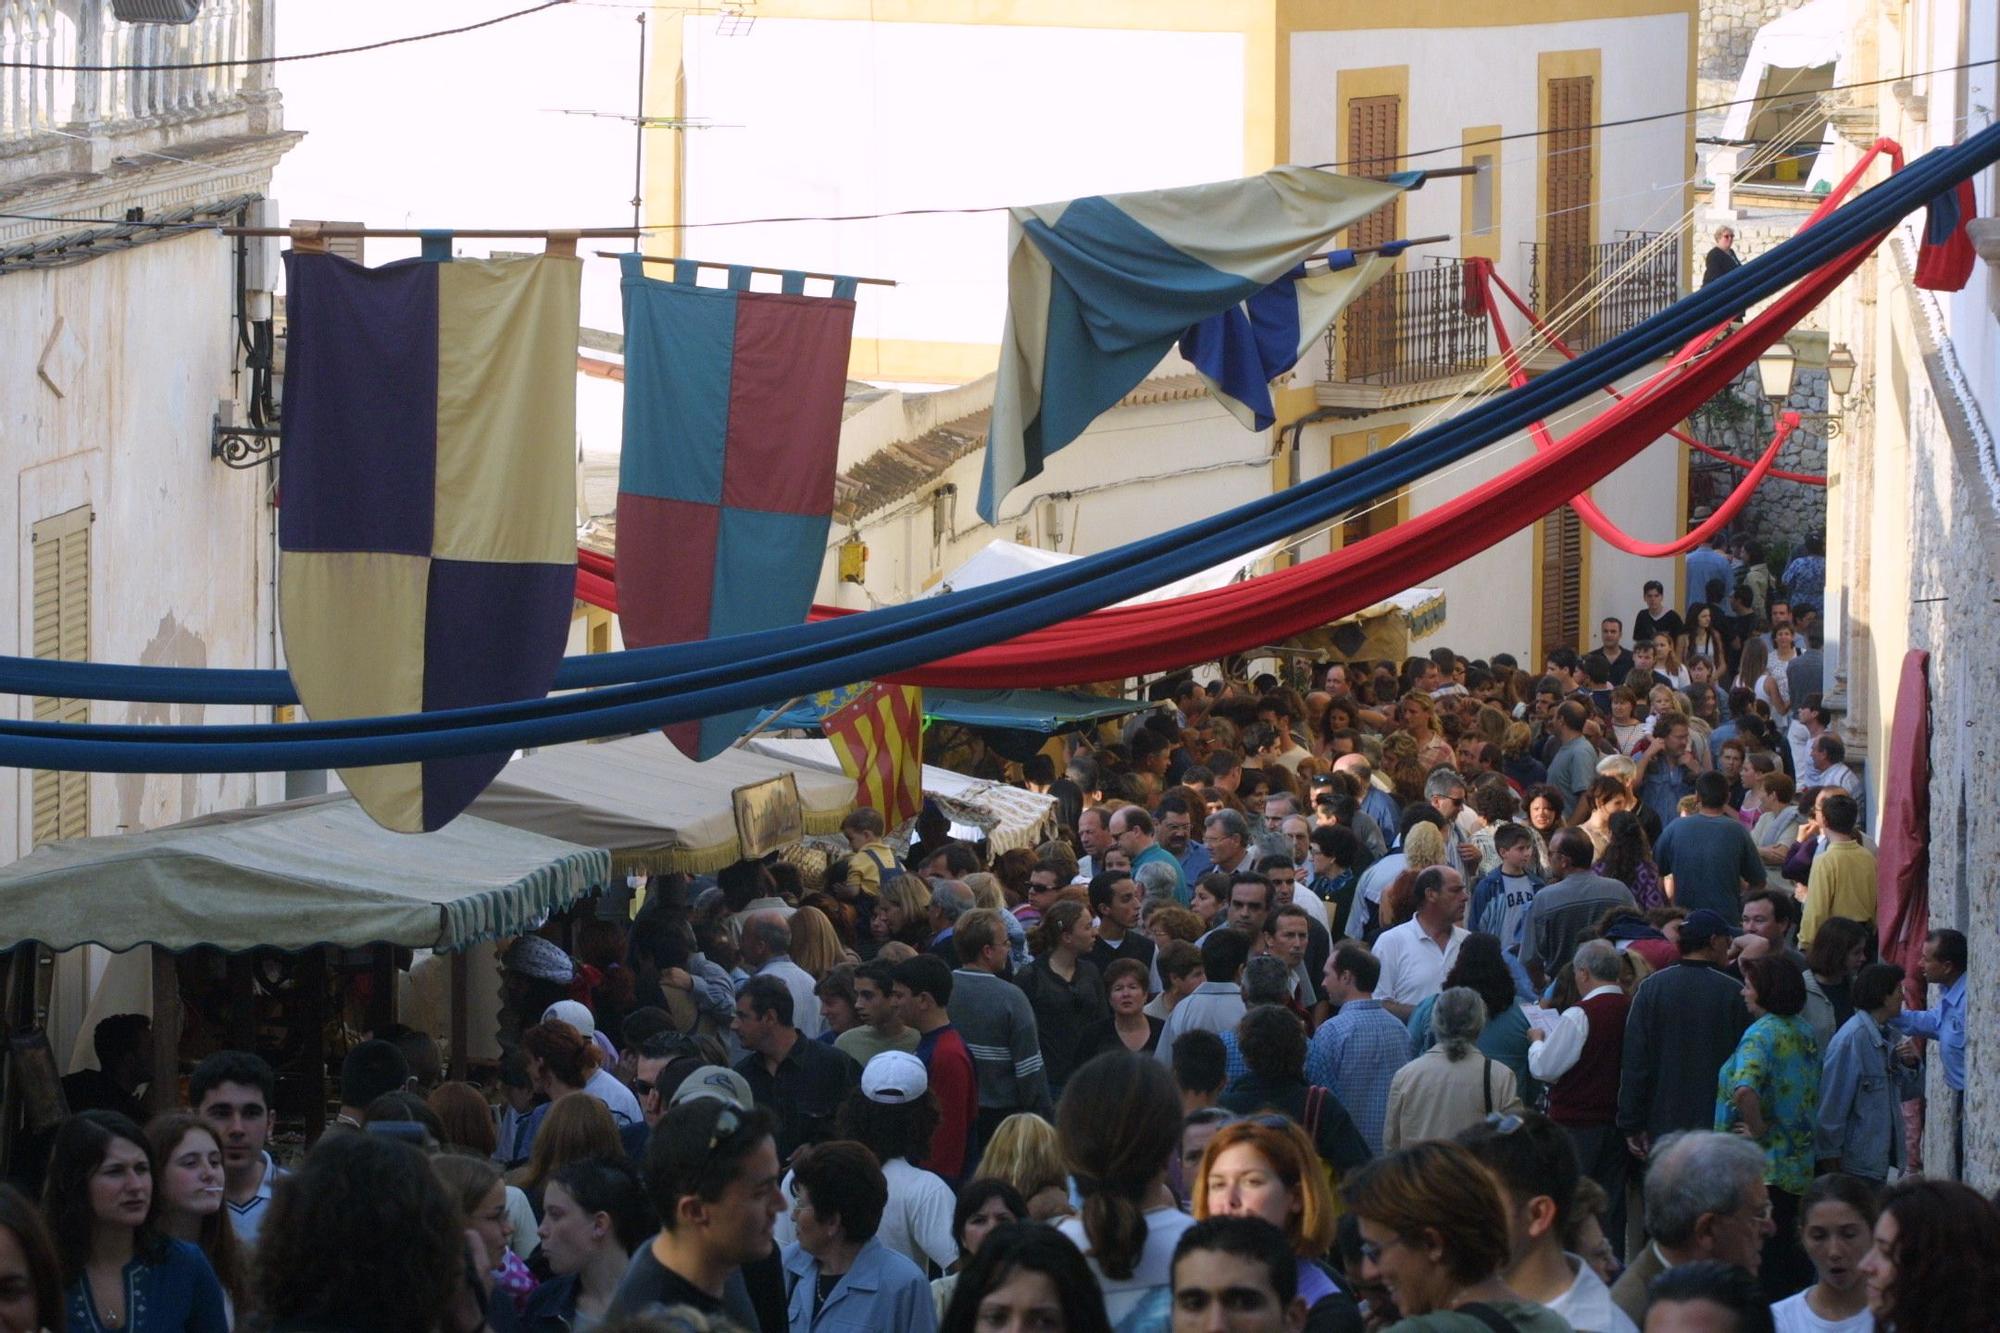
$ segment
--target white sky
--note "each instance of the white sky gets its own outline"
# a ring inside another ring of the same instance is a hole
[[[580,2],[487,29],[386,50],[278,65],[287,126],[308,135],[280,164],[273,190],[285,218],[340,219],[387,227],[611,227],[631,220],[634,128],[624,120],[563,115],[563,109],[631,113],[636,105],[638,7]],[[526,0],[425,0],[420,4],[383,0],[279,0],[277,19],[280,55],[354,45],[474,22],[526,7]],[[582,318],[591,327],[619,330],[616,263],[586,259]],[[370,241],[370,264],[416,253],[417,242]],[[462,253],[533,248],[534,242],[465,242]],[[580,249],[620,249],[624,242],[584,242]]]

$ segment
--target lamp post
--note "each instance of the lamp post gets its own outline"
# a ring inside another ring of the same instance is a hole
[[[1790,398],[1800,361],[1795,349],[1788,341],[1777,341],[1759,356],[1757,364],[1763,394],[1772,403],[1774,412],[1782,409]],[[1827,355],[1824,366],[1829,394],[1844,398],[1852,388],[1856,361],[1850,349],[1843,343],[1834,345]],[[1827,438],[1838,438],[1842,428],[1840,415],[1828,412],[1803,412],[1798,414],[1801,424],[1821,425]]]

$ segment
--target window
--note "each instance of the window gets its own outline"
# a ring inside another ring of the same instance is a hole
[[[33,655],[37,658],[81,663],[89,660],[89,545],[92,510],[86,505],[35,523],[31,529],[33,576]],[[88,834],[88,773],[35,770],[32,781],[32,837],[34,845]],[[35,697],[32,714],[36,721],[89,722],[89,701],[83,699]]]
[[[1581,524],[1575,510],[1567,503],[1545,517],[1538,526],[1539,544],[1541,651],[1545,654],[1559,647],[1577,649],[1581,646],[1582,552]]]
[[[1478,171],[1471,182],[1472,201],[1470,234],[1474,236],[1490,236],[1495,230],[1495,172],[1497,168],[1497,160],[1490,152],[1474,155],[1471,163]]]

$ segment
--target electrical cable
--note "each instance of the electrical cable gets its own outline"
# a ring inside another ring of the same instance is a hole
[[[0,68],[63,73],[152,73],[266,66],[369,52],[474,32],[569,4],[572,0],[546,0],[540,4],[470,24],[348,47],[302,53],[195,62],[151,64],[60,64],[12,60],[0,61]]]

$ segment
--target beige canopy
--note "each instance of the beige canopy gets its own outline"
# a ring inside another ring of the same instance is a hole
[[[855,780],[734,748],[700,764],[686,758],[663,736],[650,733],[613,741],[552,747],[510,762],[469,809],[478,818],[611,851],[614,873],[710,873],[740,858],[732,791],[794,772],[807,834],[832,834],[853,807]]]
[[[148,943],[174,952],[205,945],[237,952],[265,946],[294,951],[320,945],[356,948],[378,943],[446,951],[522,930],[610,880],[609,856],[603,851],[463,816],[432,834],[406,835],[381,828],[348,796],[202,818],[155,831],[71,840],[47,845],[0,870],[0,948],[34,940],[58,952],[93,943],[118,952]]]

